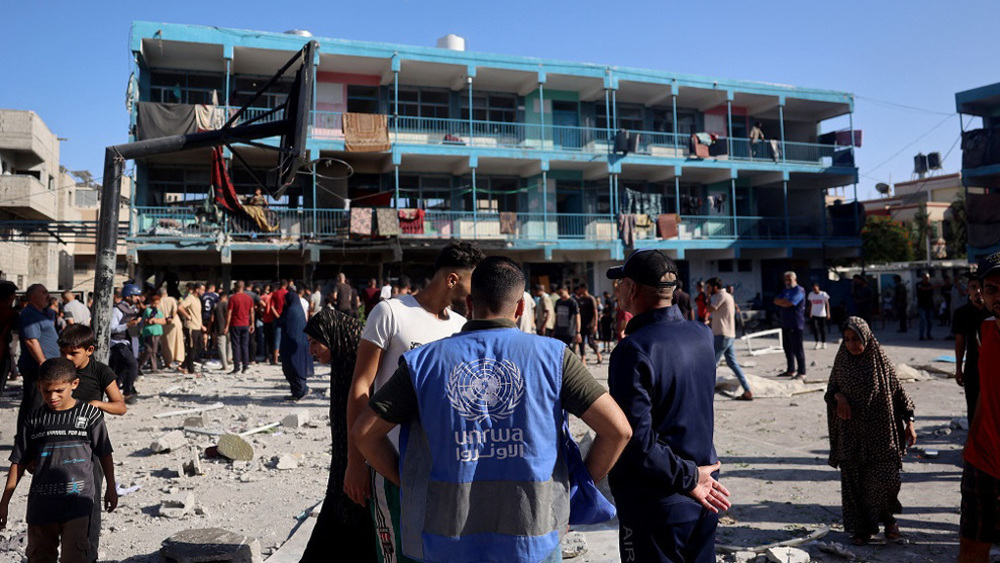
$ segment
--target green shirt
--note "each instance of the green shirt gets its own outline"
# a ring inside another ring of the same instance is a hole
[[[142,337],[157,336],[162,336],[163,332],[163,325],[159,324],[153,324],[144,322],[141,333]],[[158,307],[154,316],[152,307],[148,307],[143,310],[142,317],[144,321],[151,318],[164,319],[165,317],[162,311]]]
[[[402,363],[393,375],[371,398],[370,406],[384,420],[398,424],[405,423],[419,417],[418,400],[406,363]],[[563,362],[562,383],[560,399],[565,410],[579,417],[583,415],[598,398],[608,391],[597,382],[577,356],[566,347]],[[470,320],[462,327],[462,332],[488,329],[505,328],[516,329],[515,322],[507,319]]]

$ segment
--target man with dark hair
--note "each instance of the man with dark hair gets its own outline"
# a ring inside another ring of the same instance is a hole
[[[392,376],[399,364],[399,358],[406,352],[427,343],[441,339],[460,331],[465,322],[466,302],[474,269],[484,256],[481,250],[469,241],[450,243],[437,255],[434,277],[416,296],[406,295],[380,302],[367,312],[367,320],[359,347],[348,407],[348,426],[353,425],[359,414],[365,410],[372,390],[377,392]],[[372,473],[355,445],[349,440],[348,464],[344,481],[344,490],[357,504],[369,503],[376,529],[381,539],[379,550],[382,555],[399,553],[399,488],[381,475]],[[398,445],[398,432],[391,436],[394,445]]]
[[[505,257],[485,258],[472,274],[471,292],[466,299],[474,320],[465,323],[460,333],[406,353],[391,379],[374,396],[352,429],[352,436],[376,471],[402,487],[403,555],[420,560],[466,562],[478,561],[551,562],[562,561],[559,540],[569,522],[569,484],[561,440],[564,409],[576,415],[597,432],[585,465],[594,480],[600,480],[612,466],[631,435],[622,411],[582,364],[561,342],[518,331],[515,319],[523,313],[524,278],[519,265]],[[402,449],[398,455],[385,436],[398,425],[403,425]],[[470,497],[489,504],[469,506]]]
[[[381,299],[381,294],[376,278],[370,278],[368,282],[368,286],[364,288],[362,294],[365,307],[365,315],[370,314]]]
[[[569,287],[564,285],[558,288],[558,298],[554,303],[554,308],[556,320],[552,336],[561,341],[571,350],[576,351],[577,345],[581,343],[581,326],[578,302],[571,297]]]
[[[986,563],[990,561],[991,544],[1000,544],[1000,252],[984,257],[979,263],[977,271],[986,309],[991,316],[982,322],[980,332],[981,344],[979,358],[979,398],[964,450],[964,469],[961,484],[960,552],[958,561],[962,563],[979,562]]]
[[[590,294],[586,283],[582,283],[577,286],[576,299],[579,305],[580,325],[580,334],[581,340],[579,344],[581,361],[586,365],[585,352],[586,347],[588,344],[597,356],[597,363],[599,366],[602,362],[602,356],[597,341],[597,318],[599,306],[596,298]]]
[[[353,316],[357,316],[357,308],[356,304],[357,298],[357,293],[351,285],[347,282],[346,275],[342,272],[337,275],[337,283],[332,294],[332,301],[336,309],[341,312]]]
[[[254,305],[252,299],[245,292],[245,285],[244,281],[238,281],[235,286],[234,292],[228,303],[224,332],[229,333],[233,351],[233,367],[232,374],[241,373],[246,373],[251,361],[249,343],[254,331]]]
[[[713,276],[706,283],[710,297],[708,309],[711,313],[711,327],[714,338],[715,363],[724,355],[728,366],[734,373],[744,390],[743,394],[736,397],[737,400],[749,401],[753,399],[753,395],[746,377],[736,359],[735,352],[736,323],[735,321],[737,308],[732,294],[723,289],[722,279]]]
[[[267,305],[267,307],[274,319],[274,337],[273,342],[268,345],[273,346],[272,351],[272,357],[267,359],[274,364],[278,364],[279,350],[282,334],[282,329],[281,325],[278,321],[284,309],[287,294],[289,290],[289,280],[283,278],[279,283],[279,288],[272,293]],[[251,361],[256,361],[256,354],[251,354]]]
[[[695,298],[696,308],[695,313],[697,322],[705,323],[708,319],[708,312],[707,308],[708,298],[704,289],[704,282],[698,281],[696,284],[696,294]]]
[[[690,295],[682,290],[683,286],[683,283],[679,278],[674,293],[673,304],[677,306],[683,318],[687,320],[694,320],[694,315],[693,317]]]
[[[535,284],[535,296],[539,299],[535,309],[536,313],[535,326],[538,335],[545,336],[550,336],[551,332],[555,325],[555,311],[551,300],[545,290],[543,284]]]
[[[716,480],[720,466],[713,444],[715,364],[711,331],[702,323],[685,322],[678,309],[670,305],[678,269],[670,258],[656,250],[636,250],[622,266],[608,269],[607,278],[618,280],[619,307],[635,314],[627,329],[629,335],[611,353],[608,388],[628,419],[634,432],[617,465],[612,469],[609,482],[618,509],[620,554],[622,562],[714,562],[715,536],[719,510],[729,509],[728,491]]]
[[[18,369],[23,378],[23,393],[18,415],[19,426],[34,408],[41,405],[41,398],[38,393],[36,383],[39,366],[48,359],[58,357],[59,353],[57,341],[58,337],[54,324],[43,311],[47,308],[49,293],[43,284],[33,284],[26,289],[27,305],[21,310],[18,320],[18,331],[21,351],[18,361]]]
[[[201,362],[203,343],[203,336],[205,332],[205,326],[203,322],[201,297],[204,293],[204,286],[200,283],[189,283],[187,295],[178,308],[178,313],[182,318],[184,332],[185,354],[185,361],[180,369],[183,373],[196,374],[195,362]]]
[[[780,308],[780,320],[782,331],[782,340],[786,361],[786,371],[779,375],[795,379],[803,379],[806,374],[805,356],[803,345],[803,336],[805,324],[805,315],[806,295],[804,289],[797,284],[797,274],[793,271],[786,271],[784,275],[785,289],[774,299],[773,303]]]
[[[969,423],[973,420],[979,393],[979,352],[981,340],[980,333],[983,321],[990,317],[991,313],[986,309],[979,278],[974,274],[966,274],[968,302],[957,309],[953,318],[952,331],[955,338],[956,370],[954,376],[958,384],[964,388],[967,405],[967,415]]]

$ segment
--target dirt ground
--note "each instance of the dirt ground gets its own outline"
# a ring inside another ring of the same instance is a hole
[[[101,561],[156,562],[161,541],[179,530],[216,527],[258,538],[265,557],[279,548],[308,509],[322,499],[329,459],[326,387],[329,370],[318,365],[311,396],[298,404],[282,400],[289,392],[278,367],[260,365],[241,377],[208,368],[200,379],[173,374],[145,375],[137,385],[142,398],[124,417],[107,417],[120,486],[141,488],[121,498],[118,511],[104,516]],[[764,378],[768,394],[800,394],[738,402],[717,394],[715,443],[722,464],[722,480],[732,493],[733,508],[723,517],[718,536],[718,544],[747,547],[800,537],[825,525],[831,530],[822,541],[844,543],[859,559],[874,561],[952,561],[957,553],[961,450],[967,431],[951,428],[953,419],[965,416],[963,390],[935,370],[953,371],[954,364],[933,361],[938,355],[953,354],[953,341],[917,342],[916,330],[901,336],[890,330],[876,331],[893,361],[922,369],[918,381],[903,382],[916,404],[918,444],[905,458],[901,499],[904,509],[899,521],[905,541],[859,548],[850,545],[840,523],[839,474],[825,462],[828,450],[826,414],[822,393],[837,349],[836,336],[828,349],[815,351],[807,336],[808,377],[805,385],[788,383],[773,377],[785,367],[782,353],[751,357],[738,342],[739,358],[749,374]],[[204,476],[180,476],[182,463],[216,442],[212,436],[187,433],[188,447],[154,455],[149,445],[163,434],[183,427],[186,416],[153,418],[157,414],[218,403],[225,406],[205,413],[205,429],[238,432],[279,421],[288,414],[308,410],[312,425],[297,429],[279,428],[249,437],[255,460],[247,463],[201,457]],[[28,484],[22,482],[11,504],[11,523],[0,536],[0,561],[21,561],[25,528],[23,520]],[[617,562],[617,525],[613,522],[583,529],[589,550],[572,562]],[[20,388],[15,380],[0,399],[0,449],[5,459],[9,452]],[[163,499],[192,492],[195,502],[189,513],[176,519],[158,515]],[[293,469],[276,469],[276,460],[283,455],[296,458]],[[815,560],[839,560],[806,545]],[[597,378],[606,383],[606,365],[590,367]],[[924,454],[924,448],[938,451],[936,458]],[[718,374],[730,375],[723,365]]]

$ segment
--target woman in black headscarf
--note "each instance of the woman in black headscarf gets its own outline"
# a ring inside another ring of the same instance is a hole
[[[893,366],[864,320],[859,317],[848,317],[843,326],[843,342],[836,356],[826,395],[831,446],[829,463],[841,471],[844,529],[851,534],[853,544],[864,545],[878,532],[880,523],[884,524],[886,540],[899,539],[900,533],[894,515],[903,511],[899,499],[901,461],[907,447],[915,444],[916,436],[913,425],[914,405],[897,379]]]
[[[321,364],[331,364],[330,390],[331,466],[324,504],[301,562],[328,562],[335,552],[338,560],[364,563],[377,561],[375,546],[377,539],[370,515],[367,509],[353,502],[343,491],[343,483],[347,465],[347,405],[357,354],[357,350],[363,327],[356,318],[330,308],[324,308],[310,319],[305,329],[311,353]]]
[[[282,334],[279,346],[282,370],[291,388],[291,400],[299,401],[309,393],[307,378],[313,375],[313,361],[309,349],[309,344],[304,331],[306,326],[305,312],[301,305],[297,293],[294,288],[290,288],[285,297],[285,305],[281,315],[278,320],[279,324],[282,328]]]

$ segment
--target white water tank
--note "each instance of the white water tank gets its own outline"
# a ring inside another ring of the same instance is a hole
[[[310,31],[306,30],[298,29],[293,29],[283,32],[286,34],[294,35],[302,37],[313,37],[313,35]]]
[[[437,40],[436,48],[440,48],[457,51],[465,51],[466,47],[466,41],[463,37],[453,34],[449,34]]]

